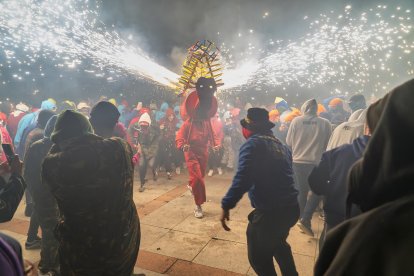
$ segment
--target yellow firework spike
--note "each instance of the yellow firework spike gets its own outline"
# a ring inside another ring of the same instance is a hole
[[[179,85],[178,89],[179,89],[178,93],[185,96],[189,92],[189,88],[190,89],[194,88],[196,82],[199,77],[210,77],[215,79],[217,86],[223,86],[223,81],[219,79],[222,75],[222,71],[223,69],[220,60],[220,52],[213,42],[206,40],[202,40],[198,41],[188,49],[187,57],[183,64],[182,69],[182,75],[178,81]]]

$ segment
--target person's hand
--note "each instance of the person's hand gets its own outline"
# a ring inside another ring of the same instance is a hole
[[[220,219],[222,226],[225,231],[230,231],[231,229],[227,226],[226,221],[229,221],[230,219],[230,214],[229,210],[222,209],[222,214]]]
[[[185,144],[185,146],[184,144],[182,148],[183,152],[188,152],[190,148],[190,145],[189,144]]]
[[[23,164],[22,160],[21,162],[18,155],[14,155],[10,168],[12,169],[10,170],[12,174],[22,175]]]
[[[5,174],[10,173],[10,167],[7,161],[6,161],[0,164],[0,175],[4,175]]]

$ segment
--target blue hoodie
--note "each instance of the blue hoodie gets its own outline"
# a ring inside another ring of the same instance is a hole
[[[161,106],[159,111],[156,112],[155,117],[156,122],[158,122],[163,118],[165,117],[165,113],[166,111],[169,107],[168,103],[164,102],[163,102]]]
[[[370,136],[361,136],[353,141],[351,144],[346,144],[323,153],[321,161],[318,166],[314,168],[309,177],[308,180],[311,190],[316,194],[324,196],[324,209],[326,217],[326,221],[329,229],[337,225],[345,220],[346,203],[347,193],[347,179],[349,170],[355,162],[361,158],[368,142]]]
[[[38,115],[41,110],[54,110],[56,109],[56,105],[50,101],[48,100],[44,100],[41,105],[40,110],[25,115],[19,122],[16,134],[14,141],[15,148],[17,148],[20,143],[21,140],[24,132],[26,128],[33,124],[36,124],[37,119]]]

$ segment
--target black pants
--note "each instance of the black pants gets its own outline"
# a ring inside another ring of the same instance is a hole
[[[208,167],[209,169],[214,170],[220,167],[221,167],[222,151],[221,147],[218,151],[215,151],[211,148],[209,148],[209,152]]]
[[[38,216],[37,212],[33,209],[32,214],[30,218],[30,223],[29,225],[27,237],[27,241],[34,241],[38,236],[39,223]]]
[[[273,263],[273,257],[276,260],[283,275],[298,275],[295,265],[290,245],[286,241],[291,227],[295,224],[299,217],[299,205],[284,208],[276,212],[262,212],[258,210],[253,211],[248,215],[249,223],[247,229],[247,234],[248,256],[250,264],[256,273],[260,276],[272,276],[277,275]]]
[[[167,141],[163,141],[160,143],[160,147],[158,153],[158,157],[157,159],[160,166],[164,166],[166,172],[172,172],[172,165],[174,162],[174,154],[175,148],[173,144],[173,143]]]

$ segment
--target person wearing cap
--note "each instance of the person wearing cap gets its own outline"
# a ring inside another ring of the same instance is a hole
[[[59,273],[58,243],[54,235],[54,231],[55,227],[58,223],[58,216],[59,214],[56,200],[52,195],[49,189],[41,180],[41,164],[52,146],[52,142],[50,138],[58,116],[55,115],[49,119],[44,130],[44,138],[33,143],[28,149],[25,155],[24,168],[23,174],[29,189],[33,198],[34,212],[36,214],[42,233],[42,238],[40,256],[40,261],[38,266],[39,270],[42,275],[49,273],[55,275]]]
[[[248,257],[251,266],[258,275],[276,275],[273,261],[275,257],[283,275],[298,275],[290,246],[286,241],[290,228],[294,226],[299,216],[299,209],[297,197],[298,193],[294,185],[292,166],[292,157],[290,149],[279,141],[272,133],[273,123],[269,121],[269,116],[267,110],[260,108],[250,108],[247,113],[247,117],[241,121],[243,136],[247,139],[240,149],[238,168],[231,185],[221,202],[222,210],[221,222],[224,229],[228,231],[230,230],[226,223],[230,218],[230,210],[234,208],[247,191],[254,210],[248,215],[247,237]]]
[[[344,107],[344,103],[342,99],[340,98],[333,98],[329,103],[330,122],[332,123],[332,127],[334,128],[340,124],[347,121],[350,116],[350,113],[345,110]]]
[[[42,183],[49,188],[57,203],[60,213],[59,221],[55,231],[59,246],[60,271],[62,275],[131,275],[137,258],[140,241],[140,232],[139,221],[135,204],[133,200],[133,165],[132,161],[133,153],[127,142],[118,138],[104,138],[93,134],[93,129],[87,118],[79,112],[68,110],[58,116],[51,138],[53,145],[43,162],[42,169]]]
[[[91,108],[86,102],[82,101],[77,105],[77,111],[78,111],[84,115],[85,117],[89,118],[89,114],[91,110]]]
[[[319,204],[320,198],[313,194],[308,198],[309,189],[308,177],[314,167],[320,162],[322,154],[325,150],[331,134],[331,125],[328,120],[321,118],[317,116],[317,101],[314,99],[310,99],[303,104],[301,108],[301,116],[294,118],[288,130],[286,141],[287,145],[291,147],[293,156],[293,168],[296,186],[299,191],[299,202],[301,218],[305,215],[305,206],[309,205],[309,209],[312,210],[314,205]],[[313,236],[310,219],[308,220],[300,220],[298,225],[302,231],[309,235]],[[305,219],[309,218],[306,215]]]

